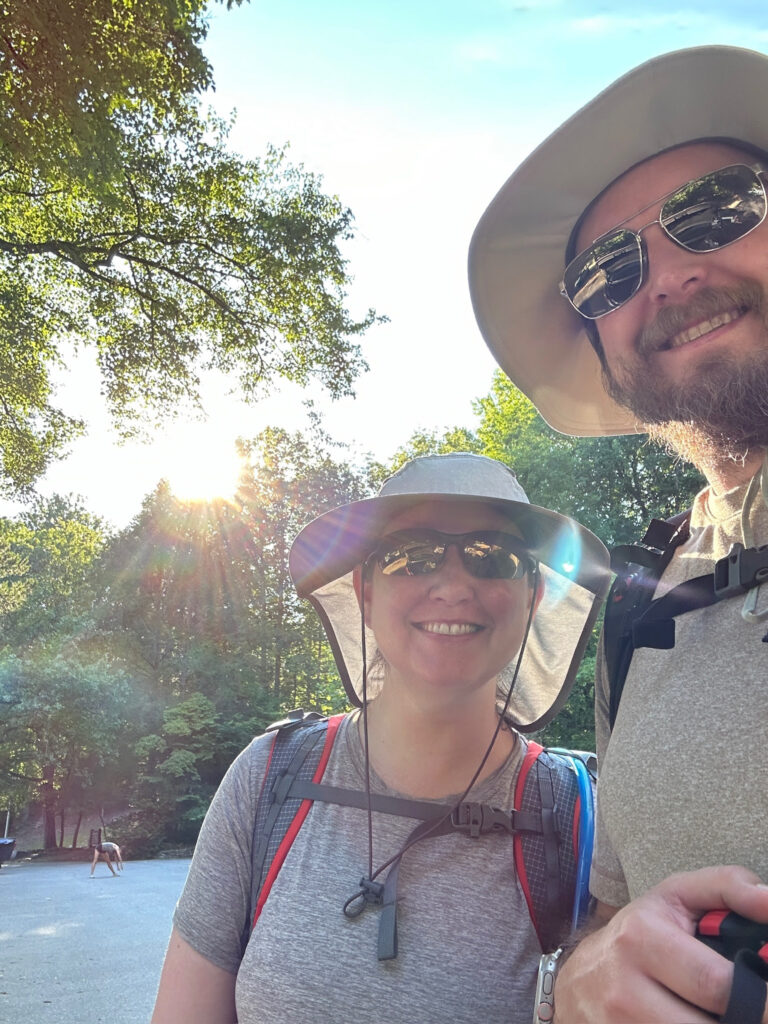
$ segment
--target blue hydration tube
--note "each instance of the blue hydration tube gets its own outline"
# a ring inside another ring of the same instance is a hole
[[[590,901],[589,878],[594,838],[594,792],[592,779],[585,763],[577,756],[570,756],[569,760],[577,777],[581,809],[578,836],[578,855],[576,867],[575,893],[572,917],[572,929],[576,928],[586,920]]]

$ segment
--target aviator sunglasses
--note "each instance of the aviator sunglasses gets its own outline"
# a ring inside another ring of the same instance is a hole
[[[444,533],[433,529],[415,528],[398,531],[384,537],[371,556],[386,576],[411,576],[426,575],[437,571],[444,563],[448,548],[454,545],[457,549],[464,567],[473,577],[483,579],[503,579],[512,580],[521,578],[535,566],[523,540],[516,536],[495,530],[479,530],[461,534]]]
[[[765,170],[758,165],[735,164],[719,169],[687,183],[664,197],[658,217],[635,230],[618,226],[598,238],[567,265],[559,290],[579,314],[587,319],[596,320],[623,306],[640,288],[645,278],[648,260],[646,245],[640,233],[657,223],[672,242],[692,253],[706,253],[721,249],[743,238],[764,221],[768,207],[763,179]],[[638,213],[655,205],[656,200]]]

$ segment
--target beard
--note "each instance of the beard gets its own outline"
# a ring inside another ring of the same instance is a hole
[[[751,449],[768,446],[768,301],[762,287],[755,281],[744,281],[737,288],[724,289],[703,288],[687,305],[665,307],[650,325],[640,333],[635,343],[636,358],[620,361],[610,369],[603,358],[603,383],[606,391],[615,401],[631,410],[654,440],[673,450],[676,454],[700,467],[728,461],[742,463]],[[766,339],[766,346],[740,358],[738,353],[723,351],[700,358],[684,381],[670,382],[658,368],[652,357],[668,339],[695,321],[708,319],[735,308],[754,314],[761,319]]]

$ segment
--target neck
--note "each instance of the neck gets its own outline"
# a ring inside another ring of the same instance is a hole
[[[704,473],[714,493],[721,494],[749,482],[759,470],[763,461],[764,453],[762,449],[754,449],[747,452],[743,460],[735,461],[731,459],[713,460],[702,461],[698,468]]]
[[[463,792],[476,772],[492,740],[498,719],[492,700],[451,709],[420,706],[412,700],[396,700],[386,683],[381,693],[368,707],[368,725],[371,763],[378,776],[391,788],[415,797],[436,799]],[[479,778],[485,778],[501,766],[514,748],[517,734],[503,727],[499,732]]]
[[[725,492],[750,481],[759,470],[763,462],[763,452],[761,451],[748,453],[743,462],[734,463],[730,461],[716,465],[699,467],[702,473],[707,477],[716,495],[721,495]]]
[[[684,460],[691,463],[703,473],[715,493],[719,494],[748,482],[760,468],[765,454],[765,449],[761,444],[751,447],[728,443],[722,437],[709,436],[699,427],[689,422],[669,421],[664,423],[644,425],[650,438]]]

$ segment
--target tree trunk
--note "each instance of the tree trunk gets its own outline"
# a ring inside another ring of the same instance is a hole
[[[59,839],[58,844],[59,848],[63,848],[64,844],[65,813],[65,810],[62,808],[59,813],[60,813],[60,826]]]
[[[55,810],[54,771],[54,764],[47,764],[43,766],[43,783],[41,787],[41,793],[43,801],[44,829],[44,850],[57,849]]]
[[[79,834],[79,830],[81,825],[83,814],[82,808],[78,814],[78,816],[75,827],[71,846],[73,849],[76,848]]]

